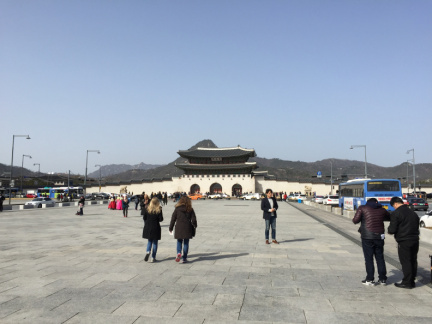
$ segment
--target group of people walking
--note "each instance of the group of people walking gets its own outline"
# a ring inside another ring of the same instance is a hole
[[[191,199],[186,196],[182,196],[176,205],[170,221],[169,230],[170,234],[177,240],[177,251],[175,261],[178,262],[186,263],[189,250],[189,240],[195,236],[195,230],[197,226],[197,219],[194,211],[192,207]],[[157,197],[153,197],[148,204],[145,203],[149,197],[145,195],[144,202],[144,208],[142,208],[141,214],[143,215],[144,225],[142,237],[148,240],[146,252],[144,260],[152,262],[156,262],[156,257],[158,245],[158,241],[161,240],[161,228],[160,223],[164,220],[161,203]]]

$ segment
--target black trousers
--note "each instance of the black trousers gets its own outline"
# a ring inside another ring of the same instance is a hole
[[[402,280],[402,284],[410,285],[414,284],[414,280],[417,274],[417,256],[419,248],[419,241],[408,240],[406,241],[402,241],[398,242],[398,252],[399,258],[402,268],[403,274],[404,276]]]

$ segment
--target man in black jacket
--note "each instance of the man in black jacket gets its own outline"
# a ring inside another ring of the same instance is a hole
[[[419,218],[417,214],[404,204],[402,199],[399,197],[393,197],[390,202],[390,205],[396,209],[391,215],[391,220],[388,229],[388,234],[393,234],[398,244],[398,254],[404,276],[401,283],[395,283],[395,287],[410,289],[415,287],[415,278],[417,274],[417,256],[419,248]]]
[[[279,244],[276,239],[276,221],[277,215],[276,211],[278,208],[277,200],[273,197],[273,193],[271,189],[266,189],[266,194],[267,198],[263,198],[261,202],[261,210],[263,210],[263,219],[265,219],[265,234],[266,244],[270,244],[269,239],[269,233],[270,225],[272,228],[272,243]]]
[[[355,225],[361,222],[360,230],[361,236],[367,274],[366,279],[361,282],[365,285],[375,285],[374,278],[374,255],[377,265],[379,279],[377,283],[382,285],[386,285],[387,275],[384,257],[384,235],[385,231],[384,224],[384,220],[390,220],[390,215],[388,211],[382,207],[375,198],[372,198],[367,201],[366,205],[359,207],[352,221]]]

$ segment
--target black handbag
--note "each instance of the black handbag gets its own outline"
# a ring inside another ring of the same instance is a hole
[[[191,213],[190,215],[190,221],[192,228],[192,237],[195,237],[196,233],[196,227],[193,225],[192,220]]]
[[[196,233],[196,229],[192,223],[192,222],[191,220],[192,230],[192,237],[195,237]]]

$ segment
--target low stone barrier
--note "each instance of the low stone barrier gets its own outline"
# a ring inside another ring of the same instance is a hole
[[[352,219],[354,217],[355,213],[354,211],[348,210],[343,210],[343,216],[347,218]]]
[[[71,205],[71,203],[69,202],[65,202],[63,203],[59,203],[58,206],[61,207],[67,207]]]
[[[37,208],[33,205],[21,205],[15,204],[17,205],[3,205],[3,211],[22,210]],[[42,208],[47,208],[58,207],[62,208],[63,207],[78,206],[79,203],[76,201],[74,202],[62,202],[58,203],[57,202],[55,206],[52,206],[42,205]],[[87,205],[103,204],[107,204],[110,202],[107,200],[100,200],[98,201],[87,201]]]
[[[333,207],[332,210],[333,213],[337,215],[342,216],[342,208],[338,207]]]
[[[432,244],[432,229],[420,228],[420,241],[430,243],[428,244]]]

